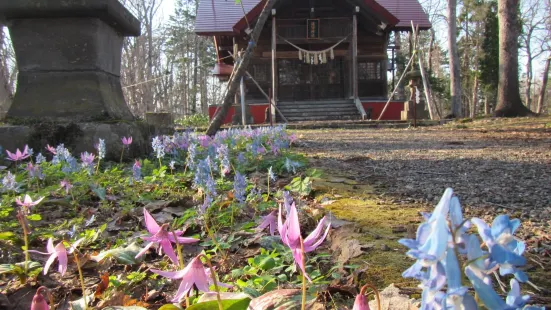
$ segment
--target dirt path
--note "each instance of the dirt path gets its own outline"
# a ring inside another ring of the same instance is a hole
[[[442,126],[405,129],[334,129],[296,130],[299,141],[299,150],[311,158],[313,166],[321,167],[325,170],[351,178],[362,184],[369,184],[374,187],[374,194],[399,206],[423,205],[429,208],[434,206],[446,187],[452,187],[460,199],[467,215],[481,217],[487,220],[500,213],[506,213],[523,220],[521,235],[529,244],[529,258],[548,269],[551,265],[551,239],[549,234],[551,221],[551,118],[522,118],[501,120],[489,119],[466,123],[452,123]],[[542,277],[540,283],[551,284]]]

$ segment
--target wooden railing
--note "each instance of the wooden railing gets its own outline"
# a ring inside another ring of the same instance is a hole
[[[319,18],[319,33],[320,39],[335,38],[343,38],[352,32],[352,18],[344,18],[338,17],[336,18]],[[285,39],[307,39],[307,19],[277,19],[277,33]]]

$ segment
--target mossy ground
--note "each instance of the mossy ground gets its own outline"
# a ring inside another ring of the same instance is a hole
[[[361,231],[358,239],[361,244],[369,244],[373,246],[362,255],[351,260],[349,264],[357,264],[363,267],[367,266],[364,278],[359,279],[360,283],[370,282],[381,289],[393,283],[398,286],[415,286],[415,283],[400,276],[414,261],[405,256],[406,248],[399,244],[398,240],[407,236],[413,230],[413,234],[421,218],[419,211],[423,210],[422,206],[413,205],[407,206],[401,205],[399,206],[383,200],[375,194],[374,190],[370,185],[359,184],[355,181],[340,177],[336,178],[329,177],[315,181],[313,186],[317,193],[316,200],[326,198],[335,201],[325,206],[326,211],[331,211],[336,218],[357,223]]]

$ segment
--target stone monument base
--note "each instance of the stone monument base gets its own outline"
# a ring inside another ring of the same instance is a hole
[[[121,141],[122,137],[132,136],[133,141],[128,150],[124,151],[124,160],[130,160],[147,155],[151,150],[151,137],[155,130],[150,126],[142,122],[119,122],[107,123],[89,122],[75,123],[42,122],[28,125],[8,125],[0,126],[0,144],[4,150],[15,151],[16,148],[23,149],[26,144],[34,150],[35,155],[41,152],[44,156],[49,152],[44,148],[48,144],[55,147],[62,142],[69,149],[74,156],[80,159],[80,153],[86,151],[97,154],[97,150],[93,146],[98,143],[100,138],[105,140],[107,160],[119,161],[123,145]]]

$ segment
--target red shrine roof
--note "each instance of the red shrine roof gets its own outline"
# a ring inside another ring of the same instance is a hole
[[[199,4],[195,27],[195,33],[205,35],[234,35],[239,32],[244,21],[243,14],[243,10],[240,5],[235,4],[234,0],[202,0]],[[362,0],[366,6],[385,19],[396,28],[407,30],[411,29],[411,21],[421,29],[429,29],[431,26],[427,15],[424,11],[418,0]],[[260,13],[266,0],[241,0],[248,19],[251,20],[257,17]]]

